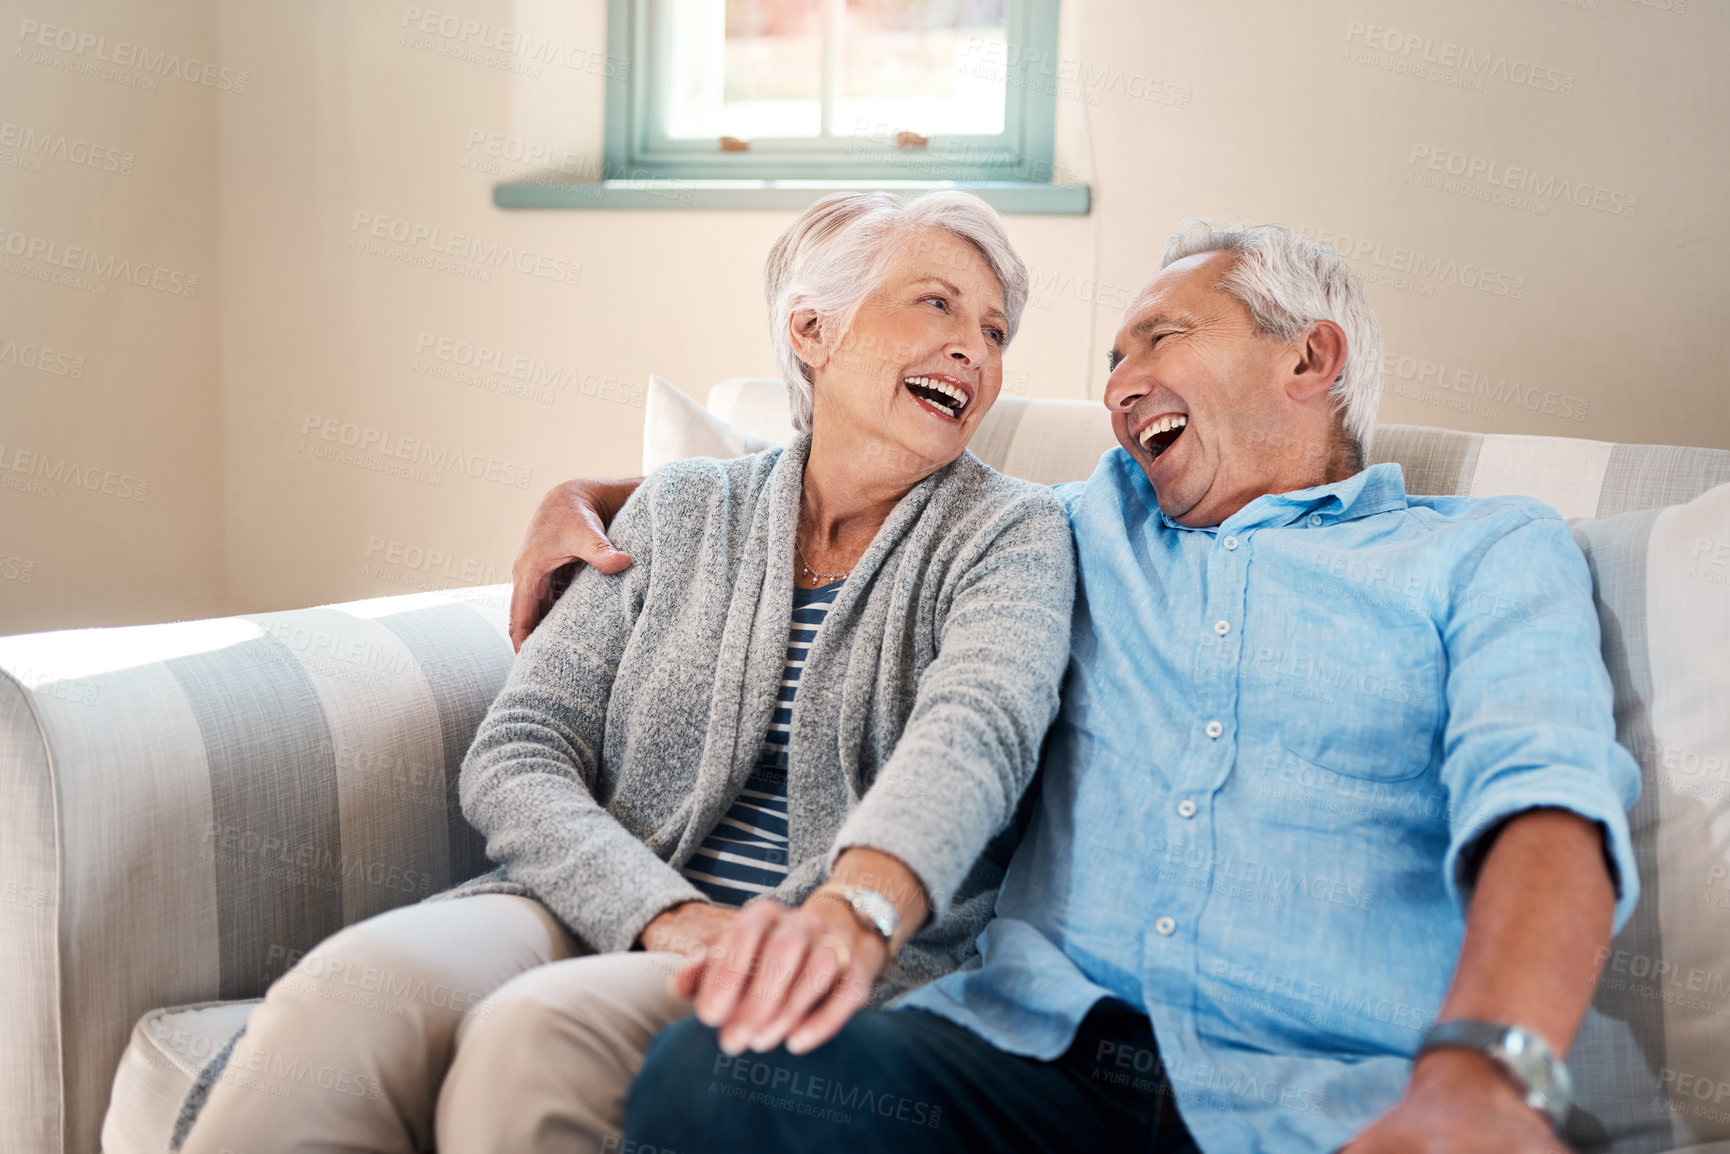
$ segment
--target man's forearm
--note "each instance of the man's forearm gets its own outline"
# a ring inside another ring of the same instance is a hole
[[[1457,972],[1440,1012],[1441,1021],[1468,1018],[1520,1026],[1541,1036],[1559,1056],[1566,1053],[1594,993],[1603,946],[1610,938],[1614,914],[1614,893],[1604,855],[1602,832],[1596,824],[1560,809],[1536,809],[1519,815],[1505,823],[1479,869]],[[1489,1150],[1514,1154],[1563,1154],[1546,1117],[1532,1107],[1487,1054],[1441,1047],[1418,1058],[1402,1101],[1345,1145],[1344,1154],[1407,1154],[1418,1150],[1470,1154]]]
[[[1604,947],[1611,937],[1616,896],[1605,860],[1602,831],[1595,823],[1562,809],[1538,809],[1514,817],[1501,830],[1480,869],[1468,916],[1465,938],[1456,974],[1440,1015],[1442,1020],[1471,1018],[1519,1025],[1540,1034],[1559,1055],[1566,1053],[1594,994]]]

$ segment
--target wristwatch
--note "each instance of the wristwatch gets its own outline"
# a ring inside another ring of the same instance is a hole
[[[846,904],[864,927],[881,935],[886,945],[891,941],[900,923],[900,917],[893,903],[881,893],[866,886],[829,883],[818,887],[811,895],[811,899],[822,895],[833,896]]]
[[[1553,1127],[1559,1129],[1568,1115],[1573,1099],[1572,1079],[1566,1065],[1540,1036],[1519,1026],[1468,1019],[1456,1019],[1436,1024],[1427,1032],[1417,1051],[1418,1057],[1434,1049],[1455,1048],[1475,1051],[1490,1058],[1522,1095],[1528,1105],[1546,1115]]]

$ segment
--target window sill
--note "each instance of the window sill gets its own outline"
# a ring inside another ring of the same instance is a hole
[[[884,189],[902,193],[955,189],[972,192],[1003,213],[1034,215],[1087,215],[1091,209],[1090,185],[1064,185],[1027,181],[813,180],[668,179],[559,182],[522,181],[494,186],[494,205],[508,209],[648,209],[800,211],[828,192]]]

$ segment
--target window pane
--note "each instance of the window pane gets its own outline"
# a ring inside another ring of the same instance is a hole
[[[770,137],[813,137],[821,128],[822,38],[821,0],[665,0],[662,10],[670,47],[666,131],[674,138],[716,138],[727,135],[747,140]]]
[[[997,135],[1005,128],[1005,0],[847,0],[840,101],[834,123],[839,135],[892,135],[898,131],[932,134]]]

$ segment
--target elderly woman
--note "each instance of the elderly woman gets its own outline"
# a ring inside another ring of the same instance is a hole
[[[828,197],[806,212],[773,247],[765,278],[775,344],[801,434],[789,447],[730,461],[679,461],[651,475],[616,516],[611,533],[633,562],[615,574],[585,568],[526,645],[463,763],[460,799],[499,869],[436,900],[384,914],[336,934],[272,987],[213,1089],[185,1149],[199,1153],[315,1149],[473,1152],[602,1149],[618,1135],[626,1088],[655,1032],[695,1010],[730,1050],[809,1049],[834,1034],[855,1010],[962,965],[993,906],[1019,799],[1032,776],[1065,665],[1074,575],[1067,519],[1049,491],[996,474],[964,450],[1001,388],[1002,357],[1027,298],[1027,276],[992,209],[965,193],[939,193],[911,201],[876,193]]]

